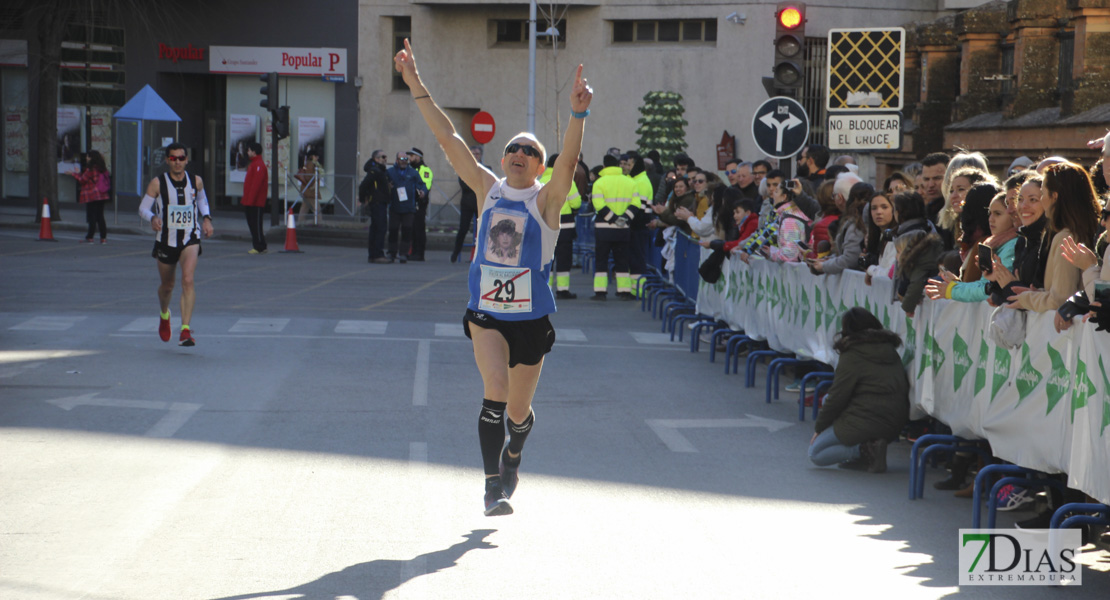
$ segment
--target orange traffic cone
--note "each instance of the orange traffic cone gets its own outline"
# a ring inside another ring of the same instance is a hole
[[[52,232],[50,208],[49,205],[48,200],[45,196],[43,199],[40,227],[39,241],[57,241],[53,236]]]
[[[285,243],[285,248],[280,252],[285,253],[301,253],[298,246],[296,238],[296,233],[295,218],[291,208],[290,208],[287,215],[287,223]]]

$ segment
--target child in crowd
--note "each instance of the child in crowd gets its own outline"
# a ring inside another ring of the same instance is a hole
[[[1018,238],[1016,225],[1010,215],[1005,204],[1005,193],[998,193],[989,205],[989,222],[991,235],[982,242],[992,250],[992,256],[997,256],[1002,264],[1008,268],[1012,267]],[[931,280],[926,287],[926,295],[932,299],[946,298],[964,302],[982,302],[988,298],[986,273],[982,274],[983,278],[972,282],[962,281],[950,272],[942,272],[941,278]]]

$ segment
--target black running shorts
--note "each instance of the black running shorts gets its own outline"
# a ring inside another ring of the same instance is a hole
[[[530,366],[538,364],[546,353],[550,352],[555,340],[555,333],[547,315],[536,319],[519,321],[509,321],[499,320],[489,315],[468,309],[463,318],[464,330],[467,337],[471,339],[470,324],[486,329],[494,329],[501,333],[509,346],[509,368],[521,364]]]
[[[179,261],[183,247],[172,247],[155,241],[152,253],[152,257],[156,258],[158,261],[168,265],[176,265]],[[199,245],[200,241],[191,241],[184,246]],[[201,254],[203,249],[198,247],[198,258]]]

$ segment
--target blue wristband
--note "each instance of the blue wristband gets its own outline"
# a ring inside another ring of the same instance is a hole
[[[582,112],[576,112],[572,111],[572,117],[582,119],[586,118],[590,114],[590,110],[588,108]]]

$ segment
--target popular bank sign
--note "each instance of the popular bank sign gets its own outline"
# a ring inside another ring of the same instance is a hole
[[[281,75],[319,77],[331,81],[345,81],[347,70],[347,50],[343,48],[299,48],[211,46],[209,50],[209,70],[214,73],[254,74],[276,72]]]

